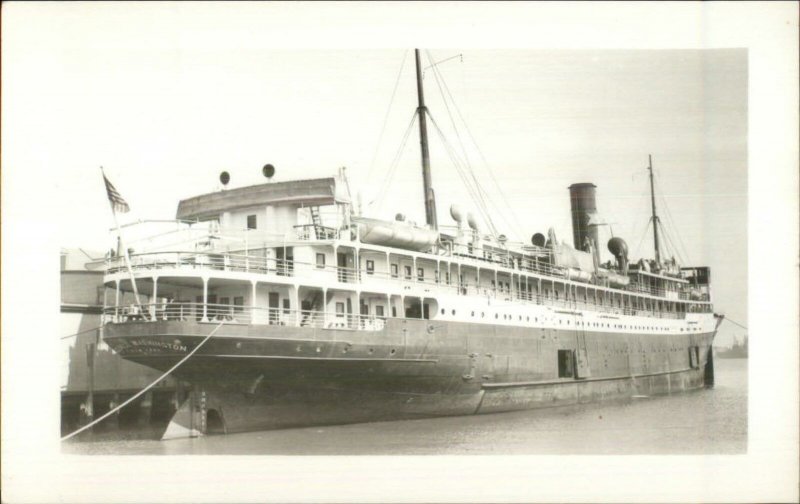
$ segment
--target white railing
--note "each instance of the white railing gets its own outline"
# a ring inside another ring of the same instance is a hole
[[[682,312],[671,312],[643,307],[619,306],[606,303],[585,302],[563,297],[557,300],[551,290],[549,296],[531,290],[532,284],[526,289],[519,289],[516,284],[509,290],[503,289],[499,284],[495,287],[458,282],[457,273],[451,272],[451,282],[446,281],[446,270],[441,270],[438,274],[419,276],[414,271],[410,276],[402,272],[395,274],[384,271],[350,268],[333,265],[322,265],[270,257],[228,253],[169,252],[139,253],[131,257],[131,266],[134,271],[174,268],[180,270],[208,270],[257,273],[291,277],[302,271],[304,277],[319,281],[325,278],[342,283],[357,283],[368,287],[372,282],[377,286],[391,285],[409,291],[413,296],[427,293],[454,294],[522,300],[538,304],[564,308],[582,308],[612,313],[665,318],[682,318]],[[630,284],[626,290],[617,292],[622,295],[632,292],[661,296],[665,295],[664,291],[640,284]],[[126,268],[123,258],[116,257],[108,260],[107,273],[125,272]],[[681,293],[680,300],[688,300],[688,294]],[[649,299],[650,304],[659,300]]]
[[[586,310],[618,315],[626,315],[659,318],[665,318],[678,319],[683,318],[684,313],[678,312],[673,312],[633,307],[608,303],[599,303],[592,301],[586,301],[563,297],[555,298],[552,294],[548,295],[544,295],[533,292],[521,292],[517,296],[515,292],[514,298],[518,299],[539,305],[548,306],[555,308],[577,310]]]
[[[274,273],[279,275],[292,276],[294,268],[295,261],[270,257],[228,253],[200,252],[154,252],[148,253],[135,254],[130,257],[132,270],[177,269],[193,269],[266,273]],[[106,269],[107,273],[125,272],[128,268],[123,257],[115,257],[108,259]]]
[[[323,240],[334,240],[339,239],[342,234],[347,235],[347,232],[342,233],[338,230],[331,227],[313,224],[294,225],[295,233],[295,238],[302,241]]]
[[[267,308],[237,305],[209,303],[205,306],[201,303],[172,303],[154,303],[139,305],[105,307],[103,311],[105,322],[119,323],[130,322],[188,321],[250,325],[269,325],[299,327],[307,327],[378,331],[385,327],[385,318],[376,316],[307,310],[299,310],[279,308]]]

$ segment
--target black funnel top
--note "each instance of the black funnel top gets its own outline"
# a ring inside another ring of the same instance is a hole
[[[591,240],[596,250],[598,246],[598,235],[597,226],[590,222],[590,217],[596,214],[595,192],[596,186],[591,183],[577,183],[569,186],[572,219],[573,237],[574,248],[581,250],[585,250],[585,240],[588,236]]]

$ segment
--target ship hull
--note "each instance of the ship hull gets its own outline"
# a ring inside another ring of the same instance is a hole
[[[646,334],[521,327],[405,319],[388,319],[383,330],[377,331],[248,325],[224,325],[190,358],[173,372],[177,378],[190,382],[195,388],[172,421],[172,435],[247,431],[302,426],[487,413],[540,408],[679,392],[703,387],[710,382],[710,355],[714,331],[673,334]],[[105,341],[125,358],[165,372],[186,356],[217,326],[212,323],[163,321],[107,325]]]

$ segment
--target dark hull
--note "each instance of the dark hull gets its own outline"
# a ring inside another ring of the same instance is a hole
[[[310,425],[484,413],[574,404],[644,395],[664,394],[704,387],[713,375],[706,365],[715,332],[669,335],[530,328],[390,318],[382,332],[274,326],[224,326],[173,374],[195,385],[195,392],[172,421],[196,432],[235,432]],[[164,371],[176,364],[214,329],[216,324],[189,322],[151,322],[107,325],[105,341],[124,358]],[[559,350],[573,355],[572,376],[563,376],[568,369],[559,369]]]

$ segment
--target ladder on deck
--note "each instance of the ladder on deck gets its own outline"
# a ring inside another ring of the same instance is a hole
[[[309,208],[312,221],[314,227],[315,239],[321,239],[320,235],[322,230],[321,228],[322,224],[321,218],[318,206],[313,206]]]

